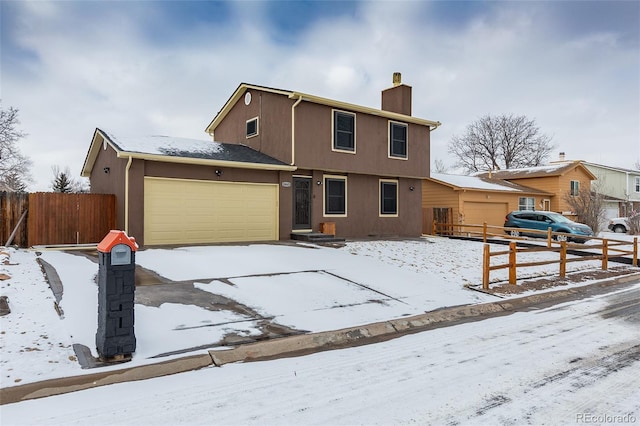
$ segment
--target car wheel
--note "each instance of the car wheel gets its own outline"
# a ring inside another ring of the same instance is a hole
[[[614,225],[613,231],[616,233],[626,233],[626,228],[622,225],[616,225],[615,227]]]
[[[520,236],[520,232],[516,230],[511,230],[510,232],[510,236],[514,237],[518,237]]]

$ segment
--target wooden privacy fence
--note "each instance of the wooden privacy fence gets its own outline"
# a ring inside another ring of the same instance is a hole
[[[551,247],[539,246],[541,247],[519,248],[514,240],[509,243],[509,249],[500,251],[491,252],[489,244],[484,243],[483,256],[483,266],[482,285],[485,290],[489,290],[490,271],[509,268],[509,283],[515,285],[517,280],[517,269],[520,268],[538,266],[556,263],[559,263],[559,277],[564,278],[566,274],[566,263],[573,262],[593,260],[601,260],[602,264],[602,270],[608,270],[608,260],[613,257],[620,257],[626,255],[632,255],[632,266],[638,267],[638,239],[636,236],[632,242],[619,240],[613,240],[594,238],[601,241],[601,244],[588,246],[589,249],[593,249],[600,250],[600,252],[574,258],[567,258],[567,251],[568,243],[565,241],[561,241],[559,246]],[[560,254],[558,259],[542,261],[517,263],[517,253],[533,253],[535,252],[556,252]],[[491,257],[496,256],[508,256],[508,262],[491,266]],[[631,246],[631,250],[618,248],[622,246]]]
[[[19,246],[24,247],[28,245],[26,219],[26,215],[28,211],[29,199],[29,194],[24,192],[0,192],[0,245],[6,244],[11,239],[13,243]]]
[[[102,240],[108,232],[116,227],[116,202],[115,195],[111,194],[63,193],[22,193],[22,205],[16,206],[12,193],[0,193],[2,200],[2,228],[0,232],[3,238],[0,244],[4,244],[15,230],[16,236],[21,235],[20,239],[14,238],[13,244],[23,247],[39,245],[84,244],[96,243]],[[15,217],[19,213],[15,210],[20,210],[21,216],[26,211],[26,220],[19,224]],[[5,210],[5,198],[11,201],[10,209]]]

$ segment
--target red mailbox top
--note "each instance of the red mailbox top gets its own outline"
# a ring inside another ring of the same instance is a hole
[[[97,246],[97,250],[103,253],[109,253],[114,246],[120,244],[125,244],[129,246],[132,251],[137,251],[138,246],[136,242],[134,237],[128,237],[124,231],[115,230],[111,230],[103,239]]]

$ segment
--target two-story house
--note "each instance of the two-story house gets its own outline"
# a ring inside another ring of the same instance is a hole
[[[205,130],[214,141],[199,141],[164,137],[124,138],[96,129],[81,175],[90,177],[92,192],[116,193],[118,201],[118,225],[144,245],[200,243],[289,239],[293,233],[320,231],[322,224],[331,223],[340,237],[386,236],[419,236],[422,230],[421,181],[429,176],[430,131],[439,126],[439,122],[411,116],[412,88],[401,83],[399,74],[394,74],[394,86],[382,92],[382,109],[365,107],[303,93],[241,83]]]
[[[606,215],[607,219],[618,217],[627,217],[631,212],[640,210],[640,170],[633,170],[609,166],[588,162],[584,162],[585,167],[591,171],[597,178],[595,185],[595,189],[606,197],[605,201],[606,205]]]

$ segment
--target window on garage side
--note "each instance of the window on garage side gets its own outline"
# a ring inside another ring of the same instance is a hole
[[[389,124],[389,157],[395,158],[406,159],[408,158],[408,152],[407,148],[408,138],[408,128],[407,124],[390,121]]]
[[[398,216],[398,180],[380,180],[380,216]]]
[[[259,131],[258,122],[258,117],[254,118],[246,121],[246,138],[251,138],[249,137],[257,136]]]
[[[333,136],[332,149],[338,151],[346,151],[355,153],[356,149],[355,132],[355,120],[356,122],[355,114],[342,111],[333,110]]]
[[[519,209],[520,211],[525,210],[535,210],[535,201],[534,197],[519,197]]]
[[[324,176],[324,216],[347,216],[347,181],[346,177],[338,176]]]
[[[573,196],[577,196],[579,193],[579,187],[580,182],[575,180],[572,180],[570,183],[570,195]]]

